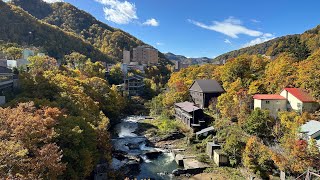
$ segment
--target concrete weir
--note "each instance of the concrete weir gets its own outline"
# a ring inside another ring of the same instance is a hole
[[[180,154],[176,153],[178,152],[182,152],[185,151],[180,149],[178,150],[173,150],[172,152],[174,155],[175,160],[177,164],[181,167],[183,167],[183,169],[180,168],[175,170],[172,172],[175,176],[179,176],[183,174],[197,174],[201,173],[207,168],[211,167],[211,166],[205,163],[197,161],[195,156],[187,156]]]

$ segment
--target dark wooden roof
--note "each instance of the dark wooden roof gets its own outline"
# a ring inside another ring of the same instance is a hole
[[[185,101],[186,102],[175,103],[175,107],[176,106],[180,108],[189,113],[192,112],[196,111],[200,109],[199,107],[194,106],[194,103]]]
[[[215,93],[213,92],[221,93],[225,92],[224,90],[219,83],[215,80],[195,80],[189,89],[189,90],[194,91],[208,93]]]

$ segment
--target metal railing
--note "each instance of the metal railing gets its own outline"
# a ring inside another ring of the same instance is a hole
[[[304,180],[302,179],[307,180],[313,180],[320,179],[320,174],[319,174],[320,172],[312,172],[309,168],[308,170],[296,178],[296,180]]]

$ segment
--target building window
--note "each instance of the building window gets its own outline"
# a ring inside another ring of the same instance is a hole
[[[270,104],[270,101],[266,101],[266,104]]]

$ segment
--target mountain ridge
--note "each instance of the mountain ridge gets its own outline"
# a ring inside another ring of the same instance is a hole
[[[191,58],[189,58],[185,56],[181,55],[177,55],[171,52],[169,52],[164,54],[168,60],[173,61],[179,61],[185,64],[200,64],[206,62],[204,63],[208,63],[213,60],[207,57]]]
[[[80,38],[71,33],[62,30],[62,29],[39,20],[28,13],[19,7],[0,1],[0,21],[7,26],[0,27],[0,39],[7,42],[16,43],[22,45],[26,45],[26,44],[43,48],[46,52],[49,55],[56,58],[62,58],[64,55],[69,54],[74,51],[83,52],[86,56],[95,60],[101,60],[109,62],[114,61],[111,57],[103,53],[95,48],[90,44],[84,41]]]
[[[215,62],[219,62],[221,63],[226,60],[231,59],[244,54],[248,54],[250,55],[257,54],[261,54],[269,56],[276,56],[284,52],[293,54],[296,58],[301,60],[306,58],[313,52],[317,50],[320,46],[320,24],[314,28],[305,31],[304,33],[300,34],[287,35],[270,40],[263,43],[231,51],[218,56],[212,60]]]
[[[122,60],[122,53],[123,49],[131,50],[135,47],[142,45],[147,45],[143,41],[120,29],[114,28],[98,20],[90,14],[84,11],[79,9],[73,5],[65,2],[58,2],[49,4],[44,2],[41,0],[29,0],[27,3],[23,0],[12,0],[11,3],[22,8],[39,19],[47,23],[58,27],[65,31],[72,33],[81,38],[86,42],[90,44],[99,50],[103,53],[118,61]],[[160,52],[159,53],[160,59],[165,62],[166,60],[165,56]],[[42,12],[41,8],[47,9],[47,12]],[[28,2],[32,1],[33,3]]]

